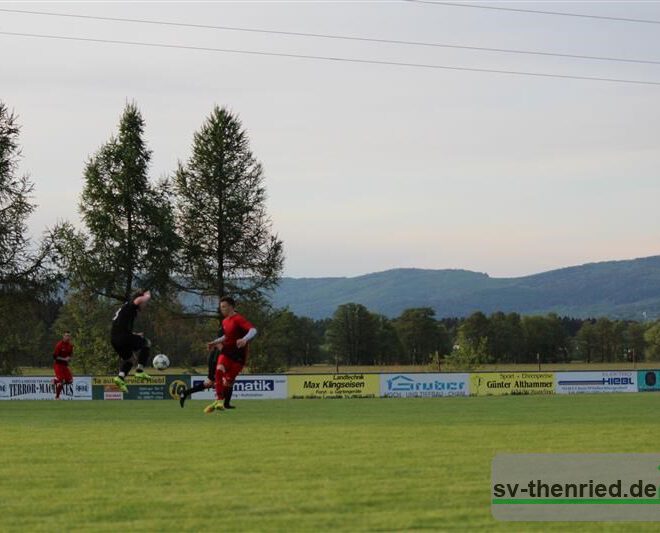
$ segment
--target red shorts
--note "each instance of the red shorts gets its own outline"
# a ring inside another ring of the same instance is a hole
[[[54,369],[55,375],[57,380],[63,383],[73,383],[73,377],[71,372],[68,366],[56,362],[54,365]]]
[[[219,370],[219,366],[223,365],[225,369],[225,381],[230,382],[228,383],[232,383],[242,370],[244,366],[243,363],[234,360],[225,355],[221,354],[218,356],[216,371]]]

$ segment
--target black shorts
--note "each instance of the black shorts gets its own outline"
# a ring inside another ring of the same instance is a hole
[[[247,351],[247,347],[239,348],[235,346],[231,347],[223,346],[222,354],[236,362],[240,364],[244,365],[246,361]]]
[[[134,352],[137,352],[149,346],[149,341],[143,336],[133,334],[120,338],[112,338],[111,343],[114,349],[124,361],[132,358]]]

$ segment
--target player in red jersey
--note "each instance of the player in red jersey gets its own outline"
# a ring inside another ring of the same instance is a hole
[[[216,401],[211,404],[204,409],[204,413],[211,413],[215,411],[233,407],[230,403],[234,381],[245,365],[248,355],[248,344],[257,334],[256,328],[246,319],[235,310],[236,302],[232,297],[223,297],[220,301],[220,311],[224,318],[222,322],[223,336],[212,341],[208,346],[221,345],[216,367],[215,379]]]
[[[56,344],[53,356],[55,377],[52,382],[55,386],[55,399],[59,400],[65,384],[69,385],[73,383],[73,377],[69,368],[69,364],[73,353],[73,346],[71,343],[71,334],[67,330],[63,335],[62,339]]]

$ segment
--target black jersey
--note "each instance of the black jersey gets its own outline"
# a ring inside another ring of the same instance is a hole
[[[135,318],[136,318],[139,307],[132,302],[127,302],[117,311],[112,321],[111,336],[114,338],[121,338],[133,334],[133,327]]]

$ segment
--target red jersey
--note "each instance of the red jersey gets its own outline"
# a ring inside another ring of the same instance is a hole
[[[236,342],[247,334],[250,329],[255,328],[252,324],[240,314],[237,313],[229,317],[223,319],[222,325],[224,338],[223,343],[223,347],[221,353],[239,362],[245,363],[248,352],[247,345],[241,349],[237,347]]]
[[[56,345],[53,356],[56,363],[68,365],[72,356],[73,350],[73,346],[69,341],[60,340]]]

